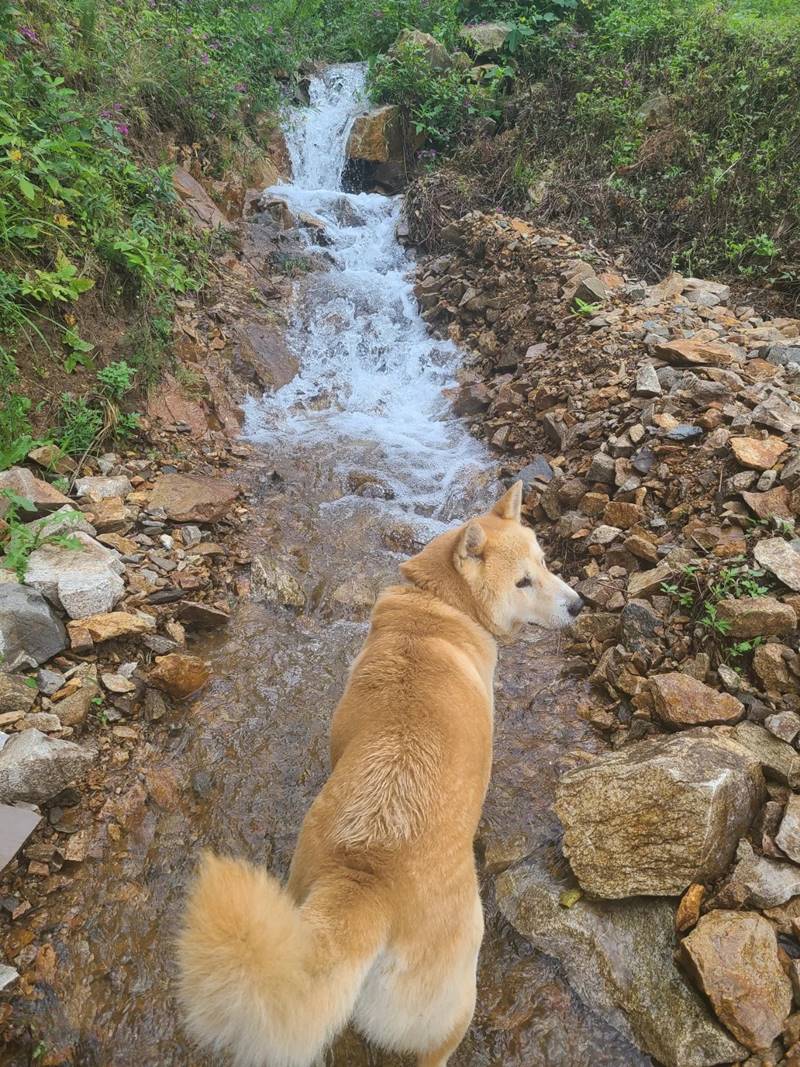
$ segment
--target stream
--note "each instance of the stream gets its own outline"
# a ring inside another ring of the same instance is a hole
[[[348,128],[365,101],[362,65],[331,67],[311,80],[311,106],[297,114],[288,132],[294,179],[270,191],[325,225],[329,270],[312,270],[297,281],[296,312],[287,341],[300,362],[300,373],[276,394],[247,404],[245,434],[255,448],[243,471],[255,513],[244,547],[303,590],[304,607],[285,607],[260,594],[258,581],[225,630],[191,647],[212,662],[215,678],[200,699],[171,713],[155,742],[142,745],[124,770],[107,808],[124,830],[116,841],[110,835],[50,904],[47,919],[57,963],[42,998],[27,1005],[32,1036],[80,1067],[208,1067],[180,1030],[172,992],[172,940],[185,888],[200,848],[234,851],[286,874],[301,819],[328,772],[327,727],[351,661],[365,635],[370,605],[380,587],[396,579],[398,563],[437,532],[486,506],[498,490],[494,460],[451,413],[444,393],[461,360],[455,345],[429,337],[412,291],[412,261],[394,237],[402,200],[374,194],[346,194],[340,188]],[[536,952],[501,919],[493,904],[493,873],[557,839],[558,825],[550,809],[555,782],[577,748],[595,752],[600,742],[574,712],[584,683],[553,634],[533,633],[501,651],[497,675],[494,773],[477,844],[487,918],[474,1026],[451,1062],[455,1067],[642,1067],[651,1062],[575,998],[553,962]],[[327,1054],[327,1067],[398,1067],[402,1061],[371,1048],[349,1032]],[[28,1053],[0,1052],[0,1063],[28,1067]]]

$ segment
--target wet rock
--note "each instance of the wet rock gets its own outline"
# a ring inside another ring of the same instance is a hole
[[[36,686],[31,687],[22,678],[9,674],[0,674],[0,715],[19,712],[24,713],[28,712],[35,700],[37,693]]]
[[[717,608],[718,617],[729,624],[728,636],[737,639],[747,639],[759,636],[768,637],[781,635],[792,631],[797,625],[797,615],[792,607],[770,596],[733,598],[718,601]]]
[[[215,629],[225,625],[230,621],[230,615],[226,612],[219,610],[201,602],[189,601],[182,601],[179,611],[179,618],[186,624],[201,629]]]
[[[757,760],[713,731],[702,730],[646,740],[600,758],[563,776],[557,789],[555,810],[565,829],[564,850],[582,887],[599,896],[613,898],[637,895],[676,895],[693,882],[705,882],[718,877],[726,870],[740,837],[745,833],[764,798],[764,783]]]
[[[294,576],[274,560],[266,556],[258,556],[253,559],[251,578],[254,595],[287,606],[301,608],[305,607],[305,594]]]
[[[150,672],[148,678],[150,685],[165,692],[174,699],[186,699],[200,690],[210,679],[211,671],[207,663],[198,657],[181,653],[171,653],[165,656],[157,658],[156,665]]]
[[[242,325],[238,330],[239,350],[237,357],[237,372],[241,374],[245,367],[249,375],[263,390],[271,392],[281,388],[293,380],[299,369],[299,363],[286,343],[284,331],[271,324],[253,322]]]
[[[800,795],[792,793],[789,797],[775,840],[779,848],[794,862],[800,864]]]
[[[759,541],[754,550],[754,556],[757,562],[772,573],[782,582],[796,592],[800,591],[800,552],[794,546],[794,542],[788,542],[779,537]]]
[[[569,883],[532,862],[503,873],[496,882],[498,907],[512,925],[539,950],[559,960],[570,984],[582,1001],[666,1067],[705,1067],[741,1059],[742,1049],[713,1018],[697,993],[683,980],[672,959],[676,943],[671,902],[639,898],[622,903],[592,902],[584,898],[566,909],[559,904],[560,896]]]
[[[10,670],[21,656],[29,658],[36,664],[43,663],[64,649],[67,643],[67,636],[63,624],[48,603],[40,593],[26,586],[11,583],[0,585],[0,670]]]
[[[92,748],[79,746],[69,741],[49,738],[36,729],[29,729],[11,737],[0,751],[0,802],[11,804],[18,803],[44,803],[84,773],[96,758],[96,752]]]
[[[523,484],[523,493],[526,494],[538,483],[548,484],[553,478],[554,472],[548,460],[544,455],[539,454],[534,456],[533,460],[518,472],[514,480],[521,480]]]
[[[764,471],[772,468],[780,457],[787,450],[788,445],[778,437],[769,436],[765,439],[758,439],[747,437],[734,437],[730,438],[730,444],[736,459],[741,465],[751,469]]]
[[[736,743],[744,747],[757,758],[768,777],[776,779],[791,788],[800,787],[800,756],[792,746],[774,736],[762,726],[756,723],[745,721],[734,727],[732,736]]]
[[[32,503],[34,510],[25,514],[31,517],[46,515],[70,503],[69,499],[47,482],[36,478],[27,468],[13,467],[0,473],[0,490],[10,490]],[[9,500],[4,496],[0,496],[0,518],[8,512]]]
[[[238,487],[220,478],[175,473],[161,475],[156,481],[148,504],[151,509],[162,508],[170,521],[192,523],[211,523],[219,521],[227,516],[239,492]]]
[[[800,893],[800,867],[793,864],[773,860],[755,853],[748,841],[742,840],[737,847],[736,864],[731,872],[712,899],[710,905],[717,908],[740,908],[744,907],[771,908],[782,904]]]
[[[736,723],[743,718],[745,709],[741,702],[729,694],[721,693],[685,674],[678,672],[673,672],[655,676],[649,683],[655,713],[661,721],[670,726],[681,728],[702,725],[709,726]]]
[[[75,491],[78,498],[85,497],[97,501],[115,497],[124,497],[132,491],[132,485],[127,477],[122,475],[111,477],[87,477],[76,480]]]
[[[373,109],[364,115],[357,116],[353,122],[347,144],[346,153],[349,159],[363,160],[373,163],[399,162],[403,160],[404,146],[402,120],[400,108],[393,104],[387,104]]]
[[[792,987],[780,964],[776,935],[770,923],[758,914],[729,911],[716,911],[702,917],[695,928],[682,943],[682,955],[697,984],[709,998],[716,1014],[741,1043],[751,1050],[766,1049],[781,1032],[791,1008]]]
[[[93,642],[100,643],[122,637],[155,632],[156,626],[156,621],[154,617],[144,613],[134,614],[127,612],[120,611],[100,614],[83,618],[78,621],[69,624],[70,635],[79,630],[83,630],[87,632]]]

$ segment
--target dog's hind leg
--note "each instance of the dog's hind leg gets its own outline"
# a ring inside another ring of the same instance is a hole
[[[417,1060],[417,1067],[446,1067],[449,1058],[462,1041],[471,1023],[474,1007],[474,1002],[461,1021],[455,1026],[446,1040],[438,1047],[425,1053],[419,1054]]]

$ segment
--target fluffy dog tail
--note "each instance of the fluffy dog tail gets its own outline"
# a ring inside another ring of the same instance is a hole
[[[179,995],[189,1033],[207,1050],[228,1053],[236,1067],[309,1067],[349,1019],[366,974],[383,944],[385,925],[380,910],[368,889],[351,882],[316,888],[302,906],[298,908],[278,882],[265,871],[238,860],[205,854],[190,894],[183,927],[179,937]]]

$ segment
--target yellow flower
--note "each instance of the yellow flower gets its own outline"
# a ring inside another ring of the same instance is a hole
[[[22,158],[22,152],[18,149],[11,149],[8,153],[9,159],[14,162],[19,162]]]
[[[67,326],[71,328],[75,326],[77,321],[76,317],[73,313],[69,313],[64,316],[64,320]]]
[[[59,213],[54,216],[54,220],[56,224],[63,228],[67,228],[75,223],[64,213]]]

